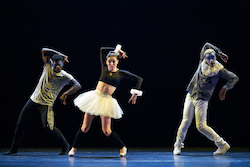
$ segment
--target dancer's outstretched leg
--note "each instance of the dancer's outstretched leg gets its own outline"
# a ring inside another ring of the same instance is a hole
[[[230,145],[221,137],[210,127],[207,124],[207,109],[208,103],[207,101],[199,100],[195,102],[195,110],[196,126],[199,132],[203,134],[205,136],[212,141],[214,141],[215,145],[219,148],[214,152],[214,155],[222,155],[226,153],[230,148]]]
[[[184,146],[183,141],[184,141],[189,127],[193,119],[194,115],[194,106],[191,99],[189,94],[187,94],[184,104],[183,115],[182,121],[178,129],[176,138],[176,142],[174,143],[174,147],[173,154],[176,155],[180,155],[181,153],[181,149],[185,147]]]
[[[36,108],[32,102],[30,101],[32,100],[28,100],[23,108],[20,113],[19,116],[16,127],[14,134],[13,140],[12,142],[11,149],[8,151],[4,153],[4,155],[8,155],[12,154],[17,153],[22,141],[24,132],[25,132],[26,127],[35,114]]]

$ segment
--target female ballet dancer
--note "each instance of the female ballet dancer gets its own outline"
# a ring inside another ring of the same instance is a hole
[[[118,119],[122,117],[123,112],[118,103],[116,99],[112,98],[112,95],[116,89],[119,84],[121,80],[125,78],[137,81],[136,89],[131,89],[130,93],[133,94],[132,95],[128,102],[134,104],[136,103],[137,97],[142,95],[142,91],[138,89],[140,89],[143,79],[140,77],[127,71],[119,69],[118,68],[119,59],[123,58],[127,58],[126,53],[121,50],[121,45],[118,44],[114,51],[109,52],[106,57],[106,66],[103,60],[102,53],[102,47],[100,53],[100,57],[102,72],[95,90],[92,90],[79,95],[74,101],[74,103],[81,111],[85,113],[83,123],[81,128],[76,134],[75,139],[72,145],[72,149],[70,151],[68,155],[70,156],[74,156],[78,147],[80,143],[84,138],[91,127],[92,121],[95,116],[100,116],[102,126],[102,130],[105,135],[117,145],[120,149],[120,156],[125,156],[127,152],[127,149],[124,144],[119,137],[115,132],[111,130],[111,118]]]

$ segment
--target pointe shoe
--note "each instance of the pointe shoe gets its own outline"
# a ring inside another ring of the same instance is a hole
[[[230,146],[226,141],[221,148],[220,146],[213,154],[215,156],[223,155],[224,154],[230,149]]]
[[[76,152],[76,150],[77,149],[73,148],[69,151],[68,155],[70,156],[74,156]]]
[[[176,155],[181,155],[181,148],[175,147],[173,151],[173,154]]]
[[[127,153],[127,148],[125,146],[121,149],[120,150],[120,154],[119,155],[120,157],[124,157]]]

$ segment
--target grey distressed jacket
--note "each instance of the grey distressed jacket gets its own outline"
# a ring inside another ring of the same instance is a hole
[[[224,68],[221,69],[218,74],[211,77],[206,76],[202,74],[201,65],[201,64],[204,59],[204,54],[205,50],[210,49],[216,50],[215,51],[217,56],[221,56],[221,50],[215,46],[209,43],[206,43],[203,47],[200,54],[200,61],[198,67],[189,84],[188,85],[186,90],[190,93],[191,97],[197,100],[201,99],[202,100],[209,101],[211,97],[217,83],[220,78],[225,78],[228,82],[224,85],[223,89],[224,87],[228,92],[228,90],[233,88],[234,85],[238,82],[239,78],[233,73]]]

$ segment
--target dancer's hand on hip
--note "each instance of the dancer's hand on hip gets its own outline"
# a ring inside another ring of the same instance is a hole
[[[68,104],[66,102],[67,94],[63,93],[60,98],[61,101],[63,105],[64,105]]]

